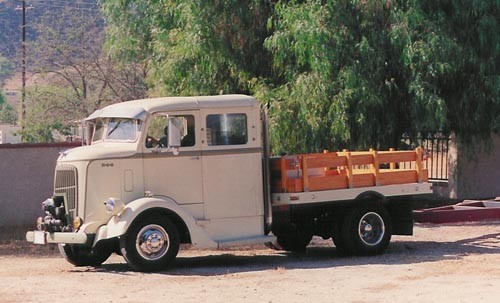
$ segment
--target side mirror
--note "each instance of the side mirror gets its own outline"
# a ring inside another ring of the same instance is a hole
[[[168,147],[172,149],[173,152],[176,156],[179,152],[179,148],[181,145],[181,141],[182,135],[184,132],[184,126],[183,119],[180,117],[169,117],[168,120],[169,124],[168,129]]]

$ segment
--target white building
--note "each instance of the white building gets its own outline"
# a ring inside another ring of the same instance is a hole
[[[17,143],[21,143],[21,136],[16,134],[21,128],[18,126],[6,124],[0,124],[0,144],[12,143],[13,144]]]

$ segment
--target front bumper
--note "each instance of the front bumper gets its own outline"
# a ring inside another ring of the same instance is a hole
[[[38,244],[56,243],[73,244],[86,244],[88,240],[88,235],[84,233],[62,232],[56,232],[52,233],[41,231],[28,231],[26,234],[26,240],[33,243]]]

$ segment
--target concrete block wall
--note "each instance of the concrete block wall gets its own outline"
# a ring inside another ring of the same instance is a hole
[[[0,229],[5,227],[35,225],[36,217],[43,215],[41,209],[41,202],[52,195],[53,187],[54,170],[59,152],[79,145],[78,143],[60,143],[56,144],[4,144],[0,145]]]
[[[500,136],[492,133],[490,142],[477,145],[472,149],[467,149],[456,136],[452,136],[452,138],[449,149],[448,165],[449,173],[449,198],[462,200],[467,199],[487,199],[500,197]]]

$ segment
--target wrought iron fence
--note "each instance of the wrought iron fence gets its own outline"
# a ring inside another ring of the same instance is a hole
[[[449,177],[448,174],[448,155],[450,140],[450,136],[441,132],[435,132],[424,135],[420,135],[415,138],[410,137],[406,134],[402,136],[401,145],[398,149],[404,150],[409,149],[413,149],[417,147],[422,147],[424,150],[425,158],[424,164],[429,173],[429,181],[447,181]],[[407,165],[411,165],[404,163],[403,169]]]

